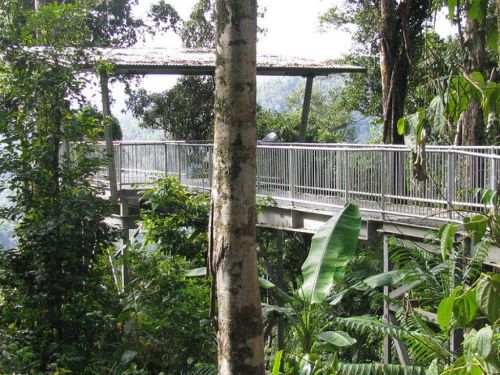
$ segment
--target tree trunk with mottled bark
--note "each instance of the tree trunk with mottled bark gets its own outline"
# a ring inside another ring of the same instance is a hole
[[[403,116],[404,104],[404,100],[406,95],[407,73],[407,61],[405,55],[401,56],[403,48],[398,25],[398,18],[396,14],[396,2],[393,0],[381,0],[380,5],[381,14],[380,31],[380,41],[381,45],[380,58],[380,62],[383,97],[383,142],[387,144],[400,144],[404,143],[404,139],[397,131],[397,122],[399,118]]]
[[[265,374],[260,293],[258,282],[255,228],[256,218],[255,200],[256,170],[256,0],[216,0],[217,19],[216,36],[216,79],[214,149],[214,174],[212,194],[212,223],[209,268],[216,281],[218,316],[217,322],[218,362],[219,374]]]
[[[484,30],[476,21],[467,19],[465,31],[466,33],[465,48],[467,52],[466,73],[470,73],[476,71],[483,73],[486,62],[486,44]],[[462,113],[460,121],[461,127],[461,134],[460,145],[481,145],[485,143],[486,137],[486,129],[482,109],[477,101],[471,100],[467,109]]]

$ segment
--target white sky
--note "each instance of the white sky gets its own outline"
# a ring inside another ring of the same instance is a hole
[[[326,11],[333,2],[325,0],[258,0],[259,8],[265,10],[264,18],[259,18],[259,26],[268,30],[264,35],[259,35],[258,49],[259,53],[298,56],[306,56],[321,59],[327,59],[338,58],[348,51],[351,46],[349,34],[338,31],[329,31],[325,33],[319,33],[319,16]],[[169,37],[161,37],[147,40],[147,45],[154,47],[181,47],[179,38],[170,33]],[[182,19],[187,19],[196,0],[167,0],[179,13]],[[140,0],[135,10],[137,15],[144,16],[150,6],[156,0]]]
[[[326,11],[333,2],[328,0],[258,0],[259,10],[265,10],[264,17],[259,19],[259,27],[266,29],[265,34],[259,35],[258,46],[258,54],[271,54],[306,57],[322,60],[340,58],[351,49],[351,39],[348,33],[340,31],[329,30],[325,32],[319,32],[319,16]],[[171,31],[165,35],[159,35],[153,38],[148,36],[145,41],[142,41],[138,44],[150,47],[161,47],[182,48],[181,39]],[[175,76],[145,76],[141,85],[151,91],[162,91],[173,85],[178,77]],[[177,11],[182,19],[187,19],[196,0],[167,0]],[[156,0],[140,0],[134,10],[136,16],[145,17],[150,7]]]
[[[257,47],[258,53],[308,57],[318,59],[337,59],[348,53],[352,45],[351,37],[348,33],[336,30],[329,30],[321,32],[319,28],[319,16],[325,12],[330,6],[340,0],[258,0],[259,10],[265,10],[264,17],[259,19],[259,26],[267,30],[264,35],[260,34]],[[159,35],[153,38],[149,36],[137,46],[182,48],[180,39],[176,34],[170,32],[165,35]],[[178,76],[165,76],[151,75],[143,78],[141,85],[149,91],[163,91],[171,87],[175,82]],[[165,0],[174,7],[183,19],[187,19],[196,0]],[[116,84],[111,87],[114,99],[113,112],[117,115],[124,107],[124,101],[123,86]],[[134,10],[136,16],[145,17],[150,7],[156,0],[140,0]],[[436,23],[436,30],[443,36],[450,34],[449,22],[441,15]]]

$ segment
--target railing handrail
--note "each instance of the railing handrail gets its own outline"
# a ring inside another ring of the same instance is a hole
[[[382,215],[396,215],[404,217],[438,217],[438,220],[460,221],[464,218],[455,209],[476,211],[483,206],[477,193],[481,189],[498,190],[500,178],[500,146],[452,146],[430,145],[426,147],[425,170],[419,170],[419,165],[414,165],[414,156],[410,148],[404,145],[366,144],[337,144],[275,143],[259,142],[257,157],[257,193],[262,196],[270,196],[284,205],[291,204],[293,208],[305,205],[324,207],[341,207],[347,202],[357,203],[362,211],[378,213]],[[212,186],[213,143],[207,142],[184,141],[115,141],[114,145],[118,187],[127,189],[132,186],[147,186],[161,175],[176,175],[183,184],[192,188],[206,190]],[[427,173],[428,178],[423,181],[414,180],[414,174]],[[105,144],[100,142],[99,149],[104,150]],[[106,174],[100,174],[101,178],[106,178]]]
[[[372,144],[327,143],[303,143],[259,142],[256,148],[281,149],[287,149],[292,148],[302,150],[309,150],[350,151],[354,152],[373,151],[408,151],[412,150],[408,146],[404,145]],[[426,145],[426,151],[430,153],[450,153],[480,157],[482,158],[500,160],[500,146],[465,146],[443,145]],[[169,140],[165,141],[115,141],[112,143],[116,146],[120,145],[129,146],[166,145],[182,145],[187,147],[191,146],[195,147],[198,146],[213,147],[213,143],[206,141],[176,141]],[[104,146],[106,142],[97,142],[98,145]],[[491,151],[487,153],[476,152],[480,150]]]

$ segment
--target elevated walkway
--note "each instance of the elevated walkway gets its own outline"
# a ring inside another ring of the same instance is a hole
[[[258,216],[258,226],[312,233],[346,203],[354,203],[360,207],[363,223],[361,239],[372,240],[379,229],[399,230],[407,236],[424,239],[425,231],[437,228],[445,222],[461,222],[465,216],[471,216],[486,208],[480,201],[480,191],[484,189],[498,190],[500,178],[500,147],[469,147],[427,146],[426,157],[427,180],[417,182],[412,175],[412,151],[404,146],[386,145],[306,144],[262,143],[257,148],[257,192],[259,204],[264,204]],[[114,150],[118,193],[121,201],[133,207],[138,205],[138,192],[151,186],[153,182],[166,175],[175,176],[188,188],[199,191],[209,191],[212,183],[212,145],[208,143],[168,142],[114,142]],[[118,217],[114,219],[125,227],[133,227],[133,219]],[[108,179],[105,169],[95,179],[106,188]],[[105,144],[100,144],[101,153],[105,153]]]

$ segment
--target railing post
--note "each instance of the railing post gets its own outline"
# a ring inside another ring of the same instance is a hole
[[[295,163],[293,150],[293,146],[291,145],[288,152],[289,154],[289,172],[288,170],[289,176],[289,191],[290,197],[292,201],[292,205],[294,203],[295,195],[295,179],[296,167]]]
[[[497,181],[497,174],[498,162],[495,157],[496,153],[494,147],[492,147],[491,150],[491,154],[492,156],[491,161],[490,184],[490,188],[492,192],[496,192],[499,187],[500,181]]]
[[[180,149],[181,145],[182,144],[178,143],[176,144],[177,150],[177,160],[178,178],[179,182],[181,182],[181,147]]]
[[[349,170],[348,166],[349,154],[348,150],[344,150],[344,165],[345,185],[345,204],[348,204],[349,202],[349,182],[350,184],[349,177]]]
[[[453,201],[455,197],[454,188],[455,181],[454,177],[455,169],[455,163],[454,154],[452,150],[448,150],[447,155],[447,165],[446,198],[448,214],[448,218],[451,220],[453,217],[453,211],[452,213],[453,205]]]
[[[386,154],[384,149],[382,147],[381,152],[381,164],[379,172],[379,179],[381,196],[381,200],[382,220],[386,219],[385,218],[385,184],[384,171],[386,167]]]
[[[168,175],[168,145],[166,141],[164,144],[164,169],[165,177],[169,176]]]
[[[209,177],[208,175],[210,189],[212,189],[213,177],[213,158],[214,146],[212,145],[213,146],[208,146],[208,158],[209,166],[208,171]]]
[[[118,149],[117,156],[118,157],[117,164],[117,178],[118,190],[121,190],[122,182],[122,146],[121,141],[118,145]]]
[[[259,156],[258,158],[259,152],[259,144],[257,144],[256,149],[256,193],[259,194],[260,188],[260,184],[259,167]]]

